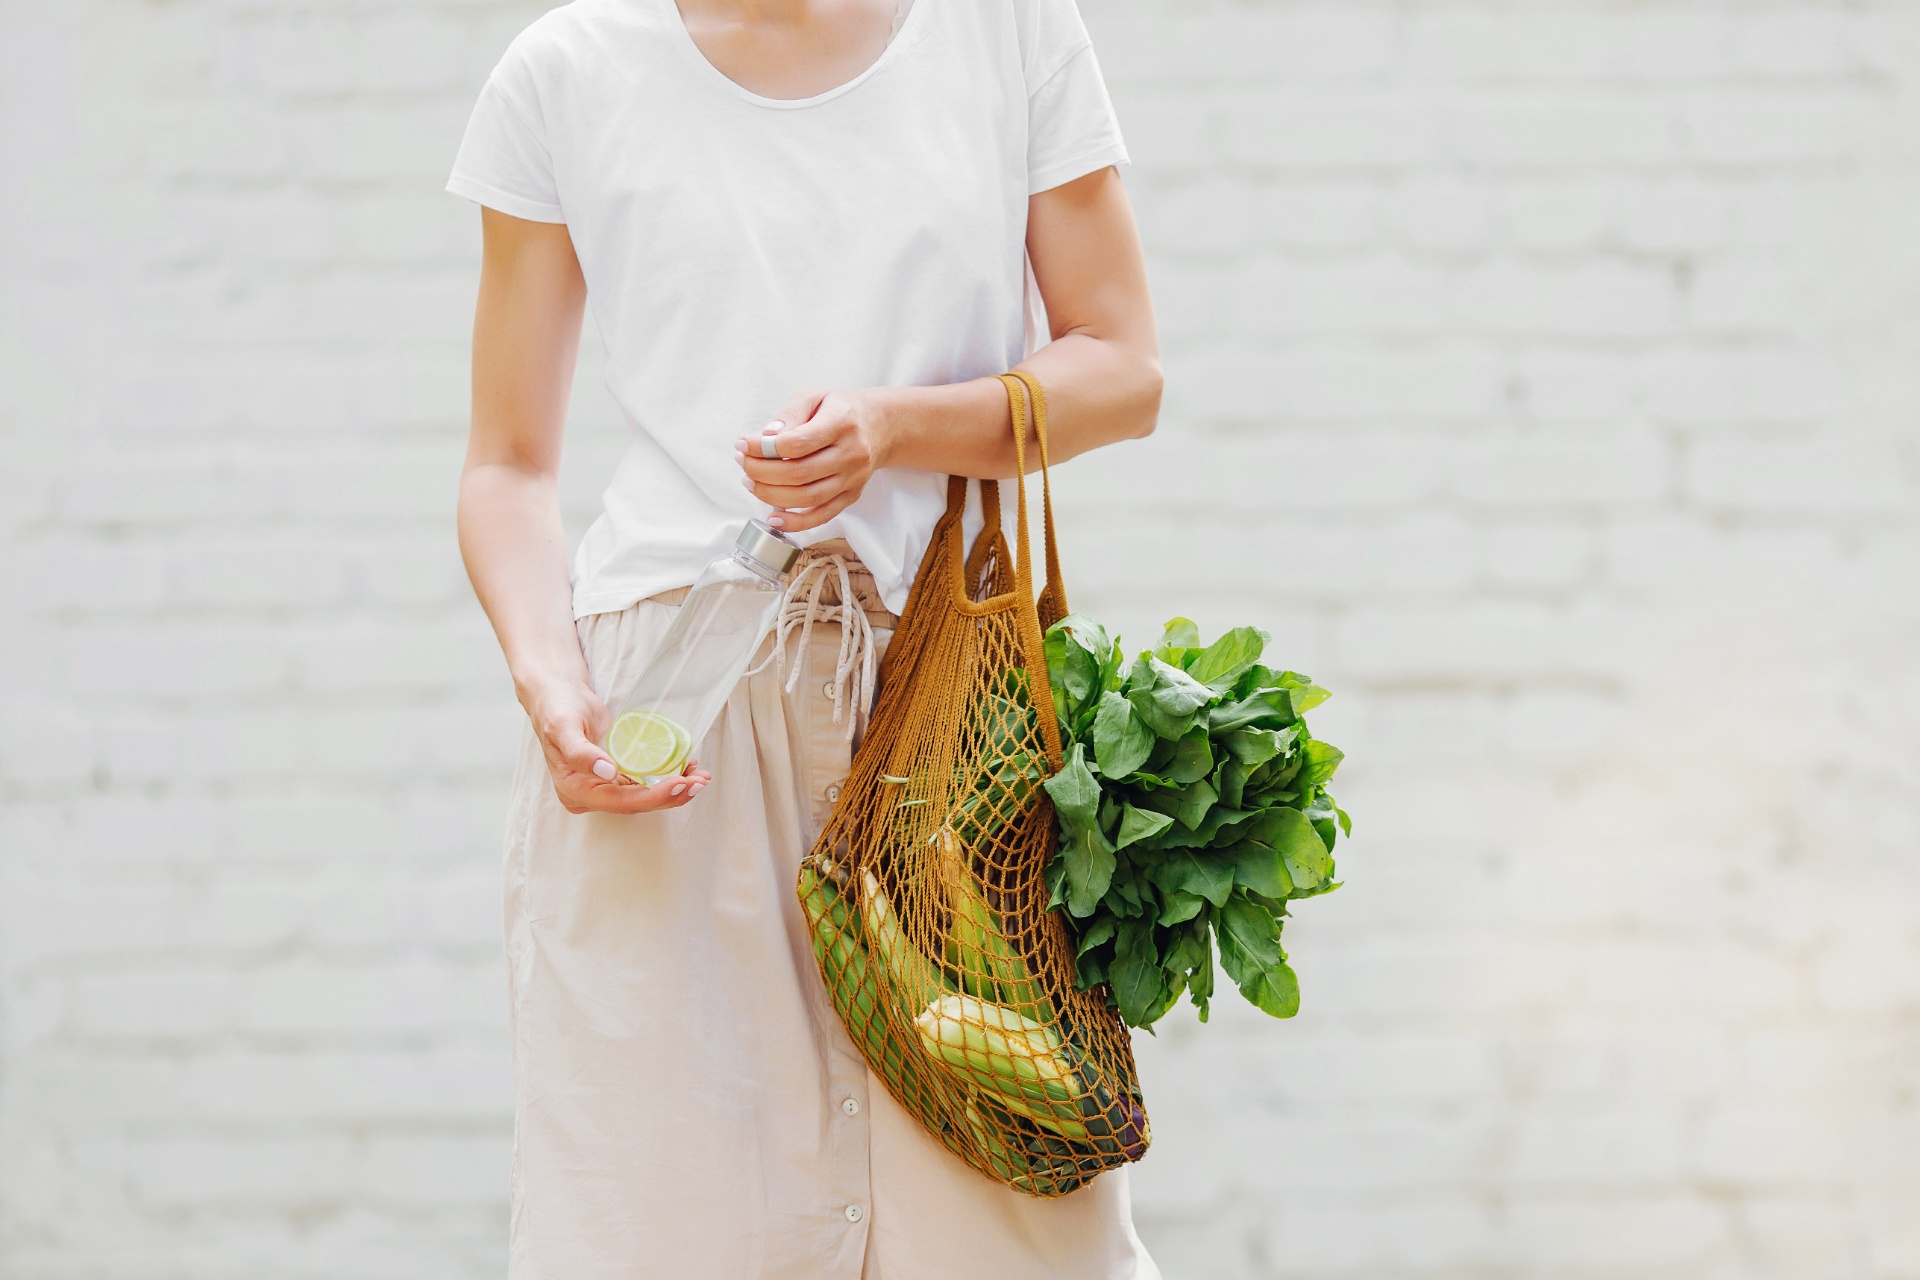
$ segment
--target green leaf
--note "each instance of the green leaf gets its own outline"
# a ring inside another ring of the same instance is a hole
[[[1208,845],[1232,843],[1238,833],[1226,833],[1226,828],[1244,823],[1257,817],[1260,811],[1254,810],[1230,810],[1222,806],[1217,806],[1210,811],[1198,832]]]
[[[1115,643],[1100,624],[1082,615],[1070,614],[1048,629],[1047,638],[1050,642],[1056,637],[1098,658],[1104,658],[1111,654]]]
[[[1185,714],[1205,706],[1216,698],[1214,692],[1179,668],[1150,658],[1154,681],[1155,701],[1170,714]]]
[[[1297,752],[1288,757],[1276,759],[1258,767],[1249,777],[1247,788],[1248,792],[1266,793],[1289,786],[1297,776],[1306,759],[1304,752]]]
[[[1322,791],[1300,809],[1311,823],[1329,853],[1333,852],[1341,831],[1339,823],[1339,812],[1330,797]]]
[[[1204,779],[1212,772],[1214,762],[1207,735],[1203,728],[1197,728],[1178,740],[1170,758],[1160,771],[1168,780],[1183,786]]]
[[[1216,922],[1222,965],[1249,1001],[1274,1017],[1291,1017],[1298,1011],[1298,983],[1278,945],[1279,924],[1265,908],[1235,895],[1218,913]]]
[[[1250,770],[1236,760],[1229,759],[1222,764],[1219,777],[1214,782],[1221,805],[1236,809],[1240,808]]]
[[[1105,904],[1119,916],[1129,918],[1142,914],[1144,908],[1153,900],[1154,889],[1142,879],[1131,859],[1118,863]]]
[[[1238,700],[1214,706],[1208,711],[1208,726],[1211,733],[1219,735],[1244,727],[1281,728],[1293,724],[1298,718],[1292,703],[1292,694],[1284,688],[1257,688]]]
[[[1208,687],[1194,680],[1179,668],[1143,654],[1129,674],[1126,689],[1129,701],[1151,730],[1161,738],[1176,739],[1186,734],[1202,710],[1214,695]]]
[[[1208,1021],[1209,1001],[1214,989],[1214,968],[1211,919],[1202,915],[1175,932],[1172,944],[1166,955],[1163,967],[1170,975],[1178,975],[1184,981],[1201,1023]]]
[[[1094,751],[1102,776],[1117,781],[1139,770],[1152,752],[1156,739],[1146,722],[1135,715],[1128,700],[1117,692],[1106,692],[1101,696],[1093,727]]]
[[[1260,971],[1249,980],[1238,983],[1244,998],[1275,1018],[1289,1018],[1295,1016],[1299,1010],[1300,996],[1297,977],[1286,962],[1281,961]]]
[[[1113,847],[1104,834],[1096,827],[1079,830],[1061,844],[1059,856],[1065,865],[1065,906],[1073,916],[1082,918],[1091,915],[1111,884],[1116,864]]]
[[[1253,627],[1240,627],[1228,632],[1197,656],[1185,669],[1192,678],[1221,692],[1229,691],[1238,677],[1257,663],[1269,640],[1268,633]]]
[[[1296,901],[1323,895],[1333,892],[1343,886],[1344,882],[1330,880],[1312,889],[1299,891],[1294,894],[1291,900]]]
[[[1217,908],[1228,902],[1235,880],[1234,863],[1222,857],[1183,849],[1167,852],[1149,873],[1149,877],[1165,896],[1180,891],[1202,898]]]
[[[1211,929],[1206,921],[1200,921],[1192,934],[1198,938],[1201,952],[1200,958],[1188,968],[1190,1000],[1198,1010],[1198,1019],[1204,1024],[1209,1018],[1209,1001],[1214,992],[1214,959]]]
[[[1175,925],[1197,918],[1208,904],[1204,898],[1176,889],[1165,896],[1162,909],[1156,921],[1161,926]]]
[[[1057,857],[1064,868],[1062,885],[1055,892],[1074,917],[1090,916],[1112,882],[1116,863],[1113,847],[1097,821],[1101,798],[1098,782],[1086,765],[1083,745],[1077,742],[1071,745],[1064,768],[1044,784],[1061,818],[1062,837]]]
[[[1175,617],[1165,624],[1162,637],[1157,648],[1163,649],[1178,648],[1195,648],[1200,646],[1200,635],[1197,625],[1191,620],[1184,617]]]
[[[1233,699],[1244,698],[1257,689],[1280,687],[1279,674],[1264,665],[1256,663],[1241,674],[1235,682],[1232,692]]]
[[[1244,840],[1232,846],[1228,852],[1233,862],[1235,883],[1269,899],[1283,900],[1292,895],[1293,886],[1280,851],[1255,840]]]
[[[1214,788],[1204,778],[1194,782],[1179,794],[1179,801],[1175,816],[1181,824],[1190,830],[1197,830],[1218,798]]]
[[[1279,927],[1271,912],[1237,895],[1232,897],[1219,909],[1216,925],[1220,937],[1223,963],[1229,973],[1237,982],[1253,968],[1272,965],[1283,958],[1278,942]]]
[[[1219,741],[1233,758],[1249,768],[1256,767],[1281,754],[1291,742],[1292,728],[1276,730],[1257,728],[1242,728],[1220,736]]]
[[[1057,854],[1045,866],[1044,876],[1049,892],[1048,910],[1052,910],[1064,906],[1066,901],[1066,860]]]
[[[1116,921],[1112,916],[1103,916],[1093,921],[1080,936],[1077,946],[1077,953],[1083,954],[1112,939],[1115,933]]]
[[[1184,978],[1162,970],[1162,988],[1159,998],[1152,1003],[1146,1011],[1142,1022],[1138,1024],[1152,1033],[1152,1027],[1177,1001],[1185,985]]]
[[[1080,954],[1076,959],[1076,985],[1083,990],[1091,988],[1107,980],[1107,972],[1111,954],[1110,947]]]
[[[1196,918],[1186,927],[1174,932],[1163,963],[1164,969],[1185,974],[1211,963],[1211,921]]]
[[[1071,624],[1085,620],[1071,617],[1049,629],[1044,642],[1049,678],[1056,715],[1069,734],[1079,731],[1089,703],[1097,696],[1100,677],[1100,658]]]
[[[1147,1013],[1159,1001],[1164,984],[1163,973],[1153,938],[1154,927],[1152,921],[1131,921],[1120,927],[1117,937],[1114,960],[1109,970],[1109,981],[1123,1018],[1129,1025],[1143,1026],[1148,1024]]]
[[[1275,849],[1283,860],[1288,876],[1299,891],[1312,890],[1331,877],[1334,862],[1327,846],[1309,818],[1293,808],[1276,808],[1264,814],[1254,833],[1255,838]]]
[[[1115,843],[1116,849],[1124,849],[1137,842],[1157,835],[1173,824],[1173,819],[1165,814],[1137,808],[1129,804],[1125,806],[1118,837]]]
[[[1300,778],[1302,786],[1308,788],[1321,786],[1333,776],[1344,757],[1343,753],[1330,744],[1316,740],[1307,743],[1304,750],[1306,764]]]
[[[1331,696],[1328,690],[1314,684],[1310,678],[1295,672],[1288,671],[1279,673],[1277,683],[1292,693],[1292,705],[1297,714],[1303,715],[1325,702]]]
[[[1101,798],[1099,784],[1086,764],[1084,746],[1076,741],[1069,748],[1062,769],[1043,783],[1058,812],[1069,827],[1098,829],[1098,811]]]

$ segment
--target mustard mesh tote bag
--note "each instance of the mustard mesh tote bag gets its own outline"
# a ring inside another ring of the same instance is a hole
[[[891,1093],[958,1157],[999,1182],[1039,1198],[1066,1195],[1102,1171],[1141,1158],[1151,1140],[1128,1035],[1104,988],[1075,989],[1073,947],[1063,921],[1050,907],[1044,872],[1058,838],[1052,805],[1041,784],[1062,766],[1042,630],[1066,614],[1047,478],[1046,408],[1041,387],[1029,374],[1005,374],[1021,475],[1029,423],[1039,444],[1048,584],[1035,602],[1025,492],[1018,481],[1017,554],[1011,557],[1000,529],[998,482],[980,482],[985,525],[969,555],[962,552],[962,522],[969,482],[950,477],[946,512],[938,522],[885,663],[876,708],[831,818],[802,866],[797,889],[825,984],[845,1028]]]

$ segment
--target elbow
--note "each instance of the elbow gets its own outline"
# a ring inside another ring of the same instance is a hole
[[[1164,386],[1164,375],[1160,360],[1156,354],[1144,358],[1141,362],[1135,422],[1132,438],[1143,439],[1151,435],[1157,426]]]

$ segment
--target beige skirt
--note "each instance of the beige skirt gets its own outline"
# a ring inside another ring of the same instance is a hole
[[[853,712],[841,623],[825,616],[840,594],[829,584],[805,641],[789,636],[786,659],[744,679],[696,754],[714,780],[695,801],[675,811],[637,816],[569,815],[555,799],[540,750],[529,734],[520,756],[508,824],[506,926],[516,1098],[510,1261],[511,1280],[631,1280],[635,1277],[810,1280],[1157,1280],[1159,1274],[1132,1227],[1124,1169],[1056,1201],[1037,1201],[988,1181],[942,1148],[886,1092],[839,1025],[819,976],[793,889],[799,862],[825,821],[849,769],[853,744],[835,705]],[[674,606],[657,598],[577,624],[597,689],[610,696],[634,678],[672,621]],[[855,562],[849,582],[882,650],[893,625]]]

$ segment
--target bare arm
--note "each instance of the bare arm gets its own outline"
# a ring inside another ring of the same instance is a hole
[[[459,542],[470,578],[499,639],[519,696],[540,738],[560,800],[572,811],[637,812],[683,804],[708,781],[689,761],[687,775],[647,789],[617,778],[613,763],[596,744],[606,729],[607,709],[594,692],[572,620],[571,591],[556,485],[567,405],[580,338],[586,290],[566,227],[525,221],[486,208],[483,212],[484,253],[473,340],[472,422],[458,509]]]
[[[1030,198],[1027,245],[1054,339],[1019,367],[1036,375],[1048,395],[1050,456],[1056,462],[1104,445],[1150,434],[1157,420],[1162,382],[1156,333],[1137,230],[1118,173],[1109,167]],[[777,509],[769,522],[797,531],[821,525],[856,500],[873,471],[884,465],[996,479],[1014,474],[1015,460],[1006,390],[996,378],[940,386],[816,391],[797,396],[777,419],[779,460],[762,459],[757,438],[736,443],[736,452],[754,494]],[[1037,467],[1036,450],[1028,448],[1029,468]]]

